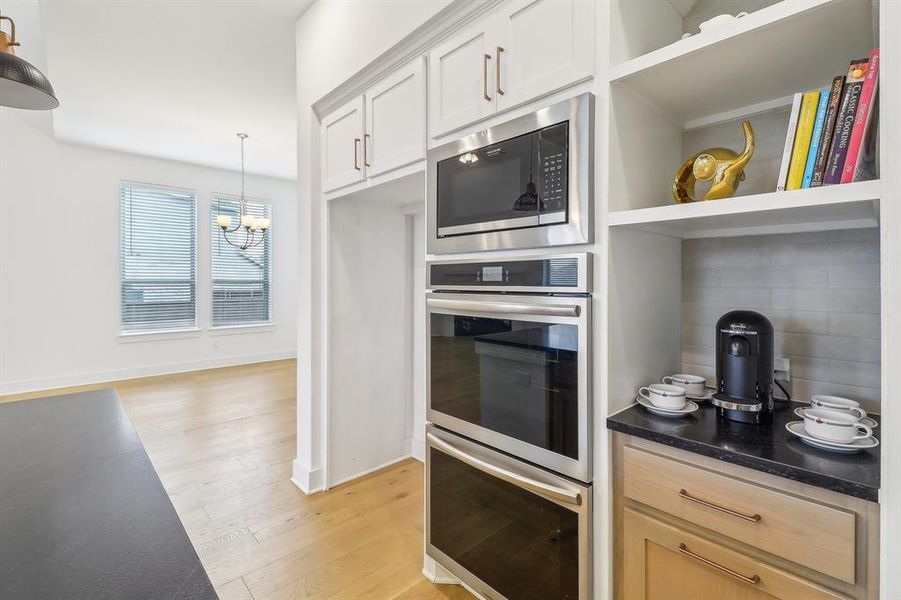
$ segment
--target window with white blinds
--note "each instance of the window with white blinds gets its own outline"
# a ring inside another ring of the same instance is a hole
[[[123,333],[176,330],[196,328],[196,195],[190,191],[123,183],[120,190],[120,258],[121,298],[121,329]]]
[[[271,234],[269,230],[263,233],[263,241],[259,245],[242,250],[229,244],[224,238],[216,219],[220,215],[230,215],[232,224],[240,222],[240,208],[237,199],[213,198],[210,225],[211,236],[212,274],[212,327],[221,327],[271,323]],[[271,219],[271,207],[269,203],[247,200],[246,213],[252,216]],[[240,244],[244,239],[243,229],[228,234],[231,241]]]

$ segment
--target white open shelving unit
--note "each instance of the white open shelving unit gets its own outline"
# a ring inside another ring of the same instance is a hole
[[[901,120],[890,110],[879,115],[881,180],[782,192],[775,191],[792,94],[829,85],[834,76],[846,72],[850,60],[865,57],[874,46],[882,49],[880,99],[883,106],[895,106],[901,98],[899,85],[901,2],[894,0],[672,0],[655,2],[610,0],[608,36],[599,35],[599,43],[609,44],[606,79],[607,105],[603,184],[606,188],[606,313],[603,325],[607,415],[633,404],[635,390],[664,374],[682,371],[682,246],[685,240],[870,228],[880,232],[881,360],[882,465],[880,597],[888,599],[901,592],[901,573],[896,566],[901,550],[901,515],[899,511],[901,459],[892,438],[901,416],[894,397],[901,389],[899,357],[901,273],[898,234],[901,229],[901,183],[894,167],[901,152]],[[735,198],[676,205],[671,192],[675,170],[694,152],[715,145],[741,149],[740,127],[743,119],[750,120],[758,136],[757,149]],[[695,25],[717,13],[751,13],[718,29],[699,34]]]
[[[685,15],[705,2],[637,2],[614,0],[610,5],[610,46],[607,167],[608,301],[608,414],[632,404],[635,388],[682,368],[681,294],[682,284],[681,244],[683,240],[880,227],[880,203],[885,184],[879,180],[782,192],[774,191],[788,118],[787,105],[795,92],[827,86],[835,75],[845,72],[851,59],[865,56],[878,44],[880,2],[871,0],[735,0],[722,10],[713,3],[709,10],[734,13],[746,9],[750,14],[723,27],[681,39],[684,32],[697,31]],[[694,152],[714,144],[741,149],[735,142],[743,119],[749,119],[758,135],[757,149],[735,198],[675,205],[671,190],[675,170]]]

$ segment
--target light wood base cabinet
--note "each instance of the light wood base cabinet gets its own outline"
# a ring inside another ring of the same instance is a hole
[[[623,598],[627,600],[698,600],[703,599],[756,600],[760,599],[811,600],[844,598],[817,585],[760,561],[749,558],[706,539],[669,525],[631,509],[625,509],[623,519],[624,565]]]
[[[614,598],[625,600],[721,600],[770,599],[803,600],[838,598],[866,600],[878,599],[879,505],[871,502],[626,435],[616,433],[613,445]]]

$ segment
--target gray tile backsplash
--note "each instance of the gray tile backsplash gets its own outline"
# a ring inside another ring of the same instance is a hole
[[[880,400],[880,338],[879,235],[877,228],[828,232],[691,240],[683,242],[682,331],[682,358],[684,371],[706,376],[711,382],[715,376],[714,347],[714,324],[723,313],[736,309],[751,309],[761,312],[772,321],[776,330],[775,356],[791,359],[793,398],[805,402],[813,393],[840,395],[860,400],[869,411],[878,413]]]

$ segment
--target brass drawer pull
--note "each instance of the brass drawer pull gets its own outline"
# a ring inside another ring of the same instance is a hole
[[[490,54],[483,54],[483,96],[484,100],[488,101],[492,101],[492,99],[488,92],[488,61],[492,58]]]
[[[684,489],[680,489],[679,496],[687,500],[694,502],[711,509],[716,510],[741,519],[752,522],[759,522],[762,518],[760,514],[748,515],[720,506],[692,496]]]
[[[687,556],[725,573],[746,583],[753,585],[757,585],[760,581],[760,577],[756,574],[750,577],[741,574],[735,571],[690,551],[684,543],[680,543],[679,548],[679,552]]]
[[[504,95],[505,93],[502,88],[501,75],[501,54],[505,51],[503,47],[497,46],[496,51],[496,91],[498,95]]]

